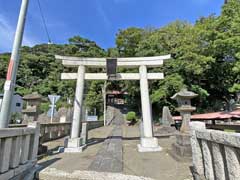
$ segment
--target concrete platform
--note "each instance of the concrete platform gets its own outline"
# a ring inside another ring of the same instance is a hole
[[[136,145],[140,143],[139,130],[139,126],[122,126],[122,150],[123,168],[122,173],[96,172],[90,171],[89,167],[93,162],[99,152],[102,148],[103,143],[112,131],[114,127],[104,127],[89,131],[90,144],[82,153],[74,154],[65,153],[53,154],[43,159],[38,163],[45,168],[39,173],[39,178],[43,180],[49,179],[54,180],[81,179],[80,177],[87,179],[106,180],[110,180],[117,179],[121,180],[125,179],[138,180],[153,180],[151,179],[160,180],[191,180],[192,178],[190,170],[191,163],[182,163],[177,161],[168,154],[168,150],[170,149],[174,139],[165,137],[158,138],[158,143],[162,148],[162,152],[153,152],[139,153]],[[52,142],[45,144],[50,147],[57,146],[64,143],[59,140],[58,143]]]

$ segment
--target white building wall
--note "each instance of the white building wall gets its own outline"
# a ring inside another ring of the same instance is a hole
[[[11,106],[11,112],[14,113],[21,113],[22,111],[23,105],[23,101],[21,96],[17,94],[16,93],[13,97],[12,103]],[[2,98],[3,98],[1,95],[0,100],[0,108],[2,103]]]
[[[13,101],[11,107],[12,114],[13,113],[20,113],[22,111],[23,105],[23,101],[21,96],[17,94],[15,96],[14,94]]]

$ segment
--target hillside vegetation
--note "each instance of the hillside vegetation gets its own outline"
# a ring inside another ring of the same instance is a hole
[[[107,50],[102,49],[94,42],[79,36],[75,36],[69,39],[69,43],[64,45],[52,44],[43,44],[32,47],[23,47],[21,50],[21,57],[17,79],[17,86],[16,91],[23,95],[36,91],[45,96],[54,93],[62,96],[62,103],[64,103],[68,97],[73,98],[75,90],[75,81],[60,81],[60,72],[76,72],[76,69],[64,68],[59,61],[55,61],[54,54],[85,57],[120,57],[153,56],[171,54],[172,58],[164,63],[163,67],[148,70],[154,72],[164,72],[166,79],[159,81],[151,81],[149,86],[153,105],[153,111],[159,114],[163,106],[167,105],[172,109],[177,104],[169,98],[184,86],[200,95],[193,102],[197,107],[199,112],[214,111],[222,109],[224,106],[228,108],[230,99],[234,98],[240,90],[240,0],[230,0],[228,4],[224,5],[220,16],[211,15],[208,17],[202,17],[198,19],[194,25],[187,22],[177,21],[160,28],[143,28],[130,27],[119,31],[116,36],[116,46]],[[102,88],[103,82],[99,81],[91,81],[86,83],[86,105],[91,109],[96,108],[100,114],[102,110]],[[139,82],[131,81],[109,82],[108,89],[127,90],[130,96],[129,99],[130,105],[137,107],[140,103]],[[3,89],[8,61],[10,57],[10,53],[0,54],[0,87]],[[99,72],[104,71],[104,69],[88,69],[87,72]],[[137,69],[130,70],[124,69],[119,69],[119,71],[126,72],[137,72]]]

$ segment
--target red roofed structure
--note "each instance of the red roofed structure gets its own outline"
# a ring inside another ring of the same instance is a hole
[[[236,111],[228,112],[216,112],[201,114],[197,114],[191,115],[191,120],[203,120],[201,121],[210,120],[218,120],[235,119],[240,119],[240,110],[234,110]],[[182,121],[181,116],[175,116],[172,118],[176,121]]]

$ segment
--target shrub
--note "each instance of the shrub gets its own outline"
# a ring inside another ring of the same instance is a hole
[[[131,111],[127,113],[126,119],[129,121],[135,121],[136,119],[136,113],[132,111]]]
[[[49,108],[50,102],[45,102],[40,104],[40,109],[41,113],[47,113],[50,107]]]

